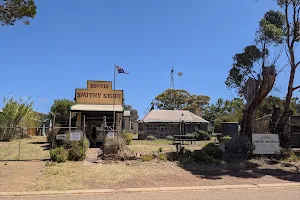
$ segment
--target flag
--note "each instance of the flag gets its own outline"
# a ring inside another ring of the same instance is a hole
[[[116,66],[118,73],[130,74],[127,72],[122,68],[118,66]]]
[[[184,74],[181,72],[179,72],[178,75],[181,76]]]

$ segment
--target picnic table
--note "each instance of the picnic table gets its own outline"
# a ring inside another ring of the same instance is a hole
[[[173,142],[174,144],[179,143],[181,143],[183,146],[184,142],[185,141],[191,142],[192,145],[194,141],[194,144],[196,140],[193,135],[174,135],[173,138],[174,138],[174,142]]]
[[[195,144],[196,139],[194,139],[194,136],[190,135],[173,135],[174,140],[173,143],[175,146],[176,144],[176,151],[178,154],[180,148],[180,151],[182,151],[184,147],[181,146],[184,145],[184,141],[192,142],[191,143],[192,145],[193,141]]]

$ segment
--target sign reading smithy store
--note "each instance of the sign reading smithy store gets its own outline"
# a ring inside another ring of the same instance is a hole
[[[109,105],[113,105],[114,103],[117,105],[122,105],[123,101],[123,90],[115,90],[115,93],[112,87],[112,82],[110,81],[87,81],[87,89],[76,89],[76,103],[81,104],[92,104]]]

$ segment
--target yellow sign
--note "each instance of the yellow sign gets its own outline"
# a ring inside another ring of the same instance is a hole
[[[76,89],[76,103],[79,104],[88,104],[109,105],[113,105],[115,102],[115,105],[122,105],[123,103],[123,90],[115,90],[115,92],[112,88],[112,82],[110,81],[87,81],[87,89]]]

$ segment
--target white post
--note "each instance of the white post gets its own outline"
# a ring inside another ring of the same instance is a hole
[[[71,123],[72,115],[72,111],[70,111],[69,118],[69,134],[71,131]]]

